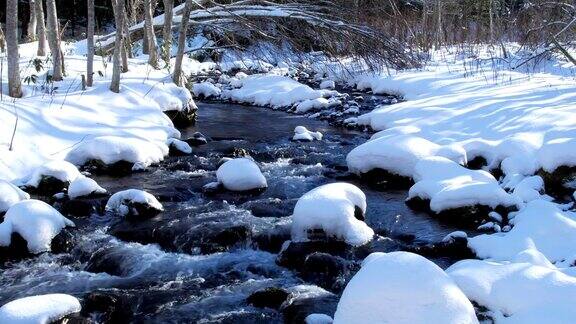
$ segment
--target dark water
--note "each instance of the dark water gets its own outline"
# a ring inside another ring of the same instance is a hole
[[[367,139],[368,134],[331,127],[325,122],[263,108],[225,104],[200,104],[198,125],[182,132],[184,139],[198,130],[214,140],[196,149],[191,157],[172,157],[148,171],[119,178],[95,176],[96,181],[111,192],[131,188],[144,189],[159,197],[167,210],[156,218],[135,224],[107,215],[73,218],[78,228],[73,232],[76,239],[75,247],[69,254],[44,254],[32,259],[13,263],[0,270],[0,305],[16,298],[36,294],[61,292],[72,294],[83,299],[95,291],[117,298],[126,314],[118,315],[126,322],[191,322],[268,323],[294,320],[293,309],[332,313],[341,289],[322,288],[299,273],[276,264],[281,242],[289,238],[290,214],[297,199],[308,190],[345,177],[345,157],[350,150]],[[406,191],[375,191],[352,179],[366,193],[368,201],[367,222],[380,236],[363,252],[388,251],[397,246],[389,242],[404,237],[414,237],[417,242],[435,242],[456,229],[442,225],[427,215],[412,211],[404,203]],[[215,180],[215,170],[221,157],[246,150],[260,165],[269,185],[265,193],[250,196],[227,193],[208,195],[202,192],[202,185]],[[266,287],[281,287],[292,293],[294,307],[280,311],[248,305],[245,298],[253,292]],[[299,125],[324,133],[325,140],[309,143],[290,142],[294,127]],[[89,314],[96,321],[105,321],[100,312]]]

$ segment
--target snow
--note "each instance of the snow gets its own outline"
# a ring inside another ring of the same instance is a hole
[[[522,179],[518,184],[514,186],[513,194],[520,198],[524,202],[530,202],[530,201],[542,198],[541,192],[544,192],[544,183],[543,179],[539,176],[531,176]]]
[[[334,89],[335,87],[335,81],[331,80],[325,80],[321,82],[319,86],[321,90],[322,89]]]
[[[374,235],[374,231],[364,222],[355,217],[355,209],[359,208],[363,215],[366,211],[366,196],[359,188],[351,184],[345,183],[333,183],[318,187],[304,194],[298,201],[294,209],[292,217],[292,240],[297,242],[308,240],[308,231],[316,229],[322,229],[328,236],[332,236],[345,241],[349,244],[356,246],[364,245],[370,241]]]
[[[219,167],[216,173],[219,184],[220,183],[227,189],[233,191],[245,191],[266,188],[267,186],[267,182],[259,167],[252,159],[246,158],[237,158],[226,161]]]
[[[329,316],[325,314],[319,314],[315,313],[308,315],[305,319],[305,324],[331,324],[333,323],[333,319]]]
[[[45,177],[52,177],[57,179],[63,182],[71,182],[81,175],[77,168],[72,164],[66,161],[58,160],[52,160],[36,168],[32,174],[31,179],[25,184],[33,187],[38,187],[41,181]]]
[[[353,323],[393,323],[397,324],[436,323],[478,323],[472,304],[449,276],[435,264],[421,256],[407,252],[377,253],[370,254],[364,261],[362,267],[350,281],[346,287],[338,304],[334,319],[334,324]]]
[[[25,200],[13,205],[7,212],[4,217],[4,221],[0,224],[0,246],[9,246],[11,243],[11,237],[12,233],[17,233],[28,242],[28,250],[32,253],[36,254],[50,250],[52,240],[61,230],[67,226],[74,226],[73,222],[63,216],[55,209],[49,205],[39,200]]]
[[[19,202],[25,200],[30,199],[30,195],[11,183],[4,180],[0,180],[0,213],[6,212],[10,207]]]
[[[470,170],[448,159],[441,157],[429,157],[421,160],[416,164],[414,177],[417,182],[409,189],[408,199],[412,199],[416,197],[426,200],[430,200],[430,209],[437,213],[446,210],[460,207],[480,205],[487,206],[493,208],[500,206],[506,207],[515,205],[519,202],[517,198],[509,194],[500,187],[498,181],[488,172],[481,170]]]
[[[85,176],[81,175],[71,182],[68,188],[68,195],[72,200],[79,197],[88,196],[92,194],[103,194],[107,192],[105,189],[98,185],[96,181],[92,179]]]
[[[322,140],[323,136],[323,134],[317,131],[316,132],[310,131],[305,127],[303,126],[296,126],[294,130],[295,135],[294,133],[293,140],[296,141],[305,141]]]
[[[567,166],[571,167],[576,166],[576,138],[573,137],[569,138],[556,138],[545,143],[539,150],[537,154],[539,163],[540,165],[545,171],[552,172],[560,166]]]
[[[79,300],[72,296],[64,294],[49,294],[45,295],[39,295],[21,298],[10,302],[0,307],[0,323],[21,324],[45,324],[54,322],[62,318],[67,315],[80,312],[81,308]]]
[[[373,139],[355,148],[347,155],[346,161],[351,172],[358,173],[365,173],[374,169],[382,169],[397,175],[413,178],[415,173],[415,168],[418,161],[424,158],[434,156],[442,156],[461,164],[466,163],[466,154],[460,147],[452,146],[441,146],[422,138],[409,135],[402,135],[398,136],[386,137],[384,136]]]
[[[127,216],[130,211],[130,204],[138,203],[139,204],[147,205],[157,210],[163,211],[163,207],[161,203],[151,194],[145,191],[136,189],[130,189],[117,192],[110,197],[106,205],[105,210],[113,212],[121,216]]]
[[[140,169],[161,161],[168,152],[168,148],[166,144],[162,143],[154,143],[143,139],[128,137],[127,138],[115,136],[100,136],[83,142],[72,149],[66,156],[66,160],[77,165],[83,165],[91,160],[99,160],[106,164],[112,164],[120,161],[124,161],[134,163],[133,169]]]
[[[198,97],[199,96],[204,96],[205,98],[214,97],[219,97],[221,93],[221,89],[217,87],[217,86],[209,82],[200,82],[202,83],[197,83],[193,84],[192,88],[194,96]]]
[[[169,147],[173,147],[178,151],[186,154],[190,154],[192,153],[192,149],[190,145],[186,142],[174,138],[170,138],[167,140],[167,144]]]
[[[296,113],[304,113],[315,110],[318,110],[335,106],[342,104],[339,100],[332,98],[328,99],[324,98],[318,98],[314,99],[308,99],[301,102],[296,105]]]

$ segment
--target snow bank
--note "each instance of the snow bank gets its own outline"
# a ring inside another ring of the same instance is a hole
[[[306,127],[302,126],[296,126],[294,130],[295,135],[294,133],[293,140],[296,141],[305,141],[322,140],[323,136],[323,134],[319,132],[315,132],[309,131]]]
[[[576,166],[576,138],[572,137],[573,138],[559,138],[548,141],[542,146],[538,152],[538,160],[541,167],[548,172],[552,172],[560,166],[567,166],[572,167]]]
[[[315,229],[321,229],[329,236],[333,236],[339,239],[345,240],[348,244],[359,246],[365,244],[371,240],[374,235],[374,231],[363,221],[356,218],[356,210],[360,209],[362,219],[366,210],[366,197],[362,191],[354,185],[345,183],[333,183],[318,187],[304,194],[298,201],[294,209],[292,220],[292,241],[304,241],[308,240],[308,232]]]
[[[564,261],[573,260],[576,255],[576,213],[568,211],[563,211],[554,203],[542,200],[533,200],[526,207],[516,214],[511,221],[512,229],[508,232],[480,235],[469,239],[468,246],[481,258],[489,258],[499,260],[511,260],[520,252],[530,248],[535,248],[548,258],[553,263]]]
[[[25,200],[30,199],[30,195],[11,183],[0,179],[0,213],[6,212],[10,207],[19,202]]]
[[[496,323],[573,323],[576,313],[572,301],[576,299],[576,278],[565,274],[550,265],[542,264],[533,264],[529,262],[495,262],[476,260],[466,260],[456,263],[445,271],[449,274],[470,300],[472,300],[494,312]]]
[[[179,111],[186,110],[192,107],[195,107],[190,91],[184,87],[179,87],[171,82],[159,83],[154,86],[146,96],[150,98],[157,104],[162,111]]]
[[[52,160],[36,168],[32,174],[31,179],[25,184],[33,187],[38,187],[41,181],[45,177],[52,177],[65,183],[71,182],[81,175],[77,168],[72,164],[66,161],[56,160]]]
[[[515,197],[509,194],[500,187],[496,179],[488,172],[481,170],[470,170],[446,158],[440,157],[429,157],[421,160],[416,164],[414,177],[417,182],[410,188],[408,199],[412,199],[416,197],[426,200],[430,200],[430,208],[435,212],[440,212],[444,210],[467,206],[483,205],[493,208],[500,206],[511,206],[520,202]]]
[[[334,323],[393,323],[397,324],[434,323],[478,323],[472,304],[448,275],[432,262],[418,255],[406,252],[394,252],[390,253],[373,253],[366,258],[360,270],[351,280],[346,287],[339,302],[334,318]]]
[[[334,89],[335,87],[335,81],[331,80],[325,80],[321,82],[319,86],[321,90],[322,89]]]
[[[341,103],[338,99],[330,98],[331,99],[321,98],[314,99],[308,99],[301,102],[296,105],[296,113],[304,113],[315,110],[319,110],[327,108],[334,106],[340,105]]]
[[[72,296],[64,294],[49,294],[45,295],[40,295],[21,298],[10,302],[0,307],[0,323],[21,324],[38,324],[51,323],[63,318],[67,315],[80,312],[81,308],[79,300]]]
[[[461,164],[466,163],[466,153],[462,148],[455,146],[441,146],[419,137],[408,135],[393,137],[379,137],[369,141],[353,149],[347,156],[346,161],[351,172],[358,173],[365,173],[374,169],[382,169],[397,175],[413,178],[417,162],[424,158],[432,156],[442,156]]]
[[[103,194],[107,192],[105,189],[98,185],[96,181],[90,178],[81,175],[71,182],[68,188],[68,195],[72,200],[79,197],[88,196],[92,194]]]
[[[154,163],[160,162],[168,152],[168,148],[166,144],[162,143],[154,143],[138,138],[126,138],[114,136],[101,136],[83,142],[78,145],[67,154],[66,160],[77,165],[83,165],[91,160],[99,160],[106,164],[112,164],[120,161],[124,161],[134,163],[133,169],[142,169]]]
[[[55,209],[49,205],[39,200],[24,200],[12,206],[7,212],[4,217],[4,221],[0,224],[0,246],[9,246],[11,243],[11,237],[12,233],[17,233],[28,242],[28,251],[36,254],[50,250],[52,240],[61,230],[67,226],[74,226],[74,223],[63,216]]]
[[[106,205],[105,209],[121,216],[140,216],[141,210],[139,210],[138,205],[152,209],[156,211],[163,211],[163,206],[154,196],[147,192],[136,189],[130,189],[121,191],[114,194],[110,197]]]
[[[219,167],[216,173],[218,181],[227,189],[233,191],[246,191],[265,188],[267,187],[267,182],[259,167],[252,159],[246,158],[237,158],[227,161]]]
[[[197,83],[193,84],[192,89],[195,97],[196,96],[202,96],[206,98],[213,97],[219,97],[221,93],[221,89],[219,88],[215,85],[209,82],[200,82],[202,83]]]

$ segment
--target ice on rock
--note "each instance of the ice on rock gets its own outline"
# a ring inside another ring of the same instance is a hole
[[[202,83],[197,83],[193,84],[192,88],[194,95],[194,96],[199,97],[197,96],[202,96],[206,98],[213,97],[219,97],[221,93],[221,89],[212,83],[208,82],[200,82]]]
[[[415,171],[416,164],[423,158],[434,156],[441,156],[460,164],[466,164],[466,153],[461,147],[455,146],[441,146],[422,138],[410,135],[404,135],[392,137],[380,137],[369,141],[353,149],[346,158],[349,169],[355,173],[365,173],[375,169],[382,169],[394,174],[406,177],[413,178]]]
[[[10,207],[19,202],[25,200],[30,199],[30,195],[11,183],[4,180],[0,180],[0,213],[6,212]]]
[[[72,296],[64,294],[46,294],[20,298],[7,303],[0,308],[0,323],[13,324],[48,324],[59,320],[68,315],[80,312],[81,305],[78,299]]]
[[[309,131],[306,127],[302,126],[296,126],[294,130],[295,135],[294,133],[293,140],[296,141],[305,141],[322,140],[323,136],[324,135],[320,132],[315,132]]]
[[[356,246],[364,245],[370,241],[374,235],[374,231],[362,220],[366,209],[366,196],[361,190],[352,184],[344,183],[333,183],[318,187],[304,194],[298,201],[294,209],[292,220],[292,240],[297,242],[308,240],[309,231],[320,229],[324,231],[328,236],[332,236],[345,241],[349,244]]]
[[[68,195],[72,200],[79,197],[88,196],[92,194],[104,194],[107,192],[105,189],[98,185],[96,181],[92,179],[82,175],[81,175],[71,182],[68,188]]]
[[[563,211],[554,203],[542,200],[535,200],[528,203],[526,207],[516,214],[511,221],[513,225],[511,231],[492,234],[485,234],[470,238],[467,245],[481,258],[489,258],[497,260],[510,260],[519,253],[529,248],[536,248],[552,262],[556,263],[571,258],[576,255],[576,213],[569,211]]]
[[[66,161],[58,160],[52,160],[36,168],[33,173],[26,185],[34,187],[38,187],[43,178],[48,177],[52,177],[56,179],[65,183],[70,182],[77,178],[80,174],[77,168],[72,164]]]
[[[512,206],[517,204],[519,200],[502,189],[495,178],[488,172],[481,170],[470,170],[448,159],[440,157],[425,158],[418,162],[415,168],[415,185],[410,188],[408,199],[418,198],[426,200],[430,200],[430,209],[438,213],[450,209],[461,207],[479,205],[487,206],[493,208],[500,206]]]
[[[50,251],[53,238],[60,233],[62,229],[68,226],[75,226],[73,222],[66,218],[50,205],[38,200],[25,200],[13,205],[7,212],[4,217],[4,221],[0,224],[0,245],[5,247],[10,246],[12,233],[18,233],[27,243],[29,252],[36,254],[41,252]]]
[[[219,184],[220,182],[227,190],[236,191],[246,191],[258,189],[262,189],[267,187],[267,181],[257,164],[251,158],[237,158],[226,161],[219,167],[216,173]]]
[[[66,156],[66,160],[76,165],[83,165],[92,160],[99,160],[106,164],[113,164],[120,161],[124,161],[134,163],[133,169],[142,169],[154,163],[157,163],[163,160],[164,156],[168,154],[168,148],[166,144],[158,142],[152,142],[133,137],[105,136],[100,136],[81,143],[72,149]]]
[[[576,310],[572,303],[576,298],[576,278],[566,274],[552,266],[534,252],[529,252],[520,258],[527,261],[511,262],[500,262],[476,260],[463,260],[451,266],[446,271],[453,279],[470,300],[472,300],[494,312],[496,323],[572,323],[576,315]]]
[[[113,194],[109,199],[105,208],[108,211],[113,212],[121,216],[145,216],[143,217],[154,215],[164,210],[162,204],[151,194],[145,191],[136,189],[130,189],[122,191]]]
[[[378,253],[370,255],[365,259],[360,270],[350,281],[346,287],[338,304],[334,319],[334,324],[373,323],[415,324],[446,323],[462,324],[478,323],[472,304],[449,276],[445,272],[432,262],[421,256],[406,252]]]

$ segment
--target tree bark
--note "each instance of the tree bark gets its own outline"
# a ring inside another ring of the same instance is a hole
[[[164,15],[163,38],[163,45],[162,56],[165,61],[169,63],[170,59],[172,40],[172,26],[173,12],[174,0],[164,0]]]
[[[173,75],[172,77],[175,84],[179,86],[183,86],[182,67],[182,63],[184,54],[186,37],[188,26],[189,19],[191,10],[192,10],[193,0],[186,0],[185,7],[182,16],[182,20],[180,26],[178,41],[178,48],[175,62]]]
[[[110,90],[116,93],[120,93],[120,86],[121,64],[121,53],[123,45],[123,28],[124,24],[123,20],[124,16],[124,0],[116,0],[115,18],[116,30],[116,34],[114,51],[113,58],[113,71],[112,78],[110,86]]]
[[[48,43],[50,48],[53,64],[53,73],[52,78],[54,81],[58,81],[62,80],[63,75],[62,60],[62,55],[60,47],[60,39],[59,26],[57,16],[55,0],[47,0],[46,4],[47,16],[47,29]]]
[[[22,92],[19,68],[18,39],[18,0],[7,0],[6,5],[6,34],[7,52],[8,74],[8,78],[9,96],[16,98],[20,98],[22,96]]]
[[[156,69],[159,68],[158,61],[158,55],[156,45],[156,37],[154,31],[152,18],[152,5],[151,0],[144,0],[144,7],[145,13],[146,27],[145,34],[148,39],[148,53],[149,57],[148,62],[152,67]]]
[[[0,24],[0,53],[2,53],[6,51],[6,47],[5,38],[2,28],[1,23]]]
[[[29,13],[30,17],[27,29],[27,39],[30,41],[36,41],[37,21],[35,0],[30,0],[29,5],[30,11]]]
[[[126,18],[125,3],[124,5],[121,11],[122,12],[117,12],[118,8],[118,4],[117,4],[116,0],[111,0],[114,14],[115,18],[117,14],[121,14],[123,19],[122,31],[123,31],[122,35],[123,41],[122,39],[121,56],[122,67],[121,72],[123,73],[128,72],[128,64],[127,41],[127,33]]]
[[[47,39],[46,38],[46,28],[44,20],[43,0],[35,0],[35,8],[37,28],[37,35],[38,43],[37,56],[45,56],[46,54]]]
[[[94,22],[95,18],[94,5],[94,0],[87,0],[87,81],[86,83],[88,87],[92,87],[93,83],[93,78],[94,70],[93,72],[94,52]]]

